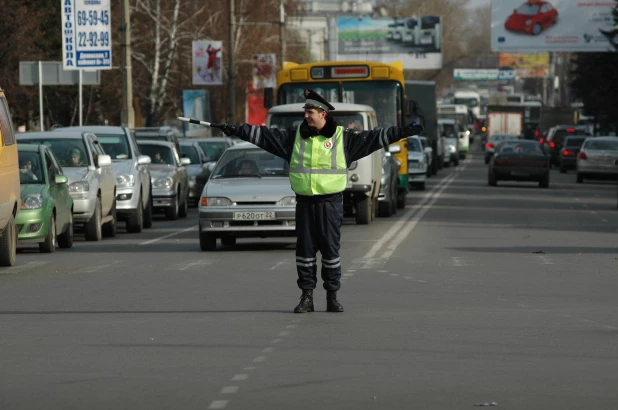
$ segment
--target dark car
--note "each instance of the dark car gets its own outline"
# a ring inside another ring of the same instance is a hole
[[[485,151],[485,164],[488,164],[491,158],[495,153],[496,146],[499,145],[500,142],[510,140],[515,140],[519,139],[519,136],[514,134],[492,134],[490,138],[487,141],[484,147]]]
[[[522,32],[531,35],[538,35],[545,29],[556,23],[558,19],[558,12],[550,3],[538,0],[528,0],[513,12],[507,19],[505,23],[505,28],[510,31]]]
[[[560,153],[563,147],[565,138],[572,135],[584,135],[588,136],[590,135],[586,126],[570,125],[558,125],[549,129],[546,138],[539,141],[542,144],[544,152],[550,155],[551,159],[551,164],[558,166],[560,165]]]
[[[181,152],[192,162],[187,166],[187,170],[189,182],[189,201],[197,205],[200,199],[204,187],[210,173],[207,166],[208,159],[206,155],[202,150],[198,142],[191,139],[180,139]]]
[[[577,157],[584,142],[587,136],[581,136],[569,136],[565,139],[563,147],[560,152],[560,173],[566,173],[568,169],[575,169],[577,162]]]
[[[507,181],[533,181],[538,182],[540,188],[548,188],[549,184],[549,162],[550,158],[543,152],[539,143],[535,141],[521,140],[514,141],[505,141],[500,143],[496,148],[496,152],[490,162],[488,170],[488,185],[492,186],[496,186],[498,180]]]

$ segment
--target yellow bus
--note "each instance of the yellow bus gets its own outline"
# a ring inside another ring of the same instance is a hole
[[[379,127],[400,126],[404,125],[405,117],[411,107],[406,101],[403,67],[402,63],[385,63],[358,61],[346,61],[344,62],[320,62],[304,64],[286,63],[281,71],[277,72],[277,81],[276,98],[277,104],[304,103],[304,89],[309,88],[314,90],[330,102],[362,104],[372,106],[376,112]],[[405,138],[395,144],[401,145],[401,152],[395,155],[400,164],[397,202],[398,208],[404,208],[408,186],[407,161],[407,143]]]

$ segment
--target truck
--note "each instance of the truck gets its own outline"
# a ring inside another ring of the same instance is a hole
[[[379,150],[349,165],[347,185],[343,195],[344,214],[353,215],[357,224],[369,224],[374,220],[378,209],[378,200],[381,187],[382,173],[382,152]],[[345,103],[333,103],[335,109],[328,114],[333,117],[337,123],[345,128],[354,128],[360,131],[365,130],[372,130],[378,127],[378,123],[375,111],[372,107],[366,105]],[[268,111],[266,125],[271,128],[284,129],[296,127],[302,123],[303,119],[302,111],[298,108],[301,106],[297,104],[285,104],[271,107]]]
[[[526,111],[526,107],[522,105],[489,105],[487,111],[487,118],[488,140],[494,134],[502,133],[507,134],[512,134],[520,136],[523,134],[524,120]]]
[[[406,117],[406,124],[415,121],[426,127],[424,131],[421,135],[426,137],[433,151],[431,165],[432,166],[431,173],[434,175],[442,168],[445,160],[444,143],[442,138],[439,132],[437,118],[437,106],[436,81],[405,81],[405,87],[406,95],[411,102],[412,108]]]
[[[575,125],[577,118],[577,110],[573,108],[553,107],[545,107],[542,112],[541,119],[540,129],[543,134],[546,134],[549,129],[554,126],[559,125],[567,125],[571,124]]]

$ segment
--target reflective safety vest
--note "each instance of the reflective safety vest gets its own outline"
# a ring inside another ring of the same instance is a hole
[[[300,127],[299,125],[296,135],[293,153],[291,159],[289,176],[292,189],[296,194],[308,196],[330,194],[344,191],[347,184],[347,170],[343,140],[343,127],[338,126],[334,135],[330,138],[319,135],[303,139],[300,134]]]

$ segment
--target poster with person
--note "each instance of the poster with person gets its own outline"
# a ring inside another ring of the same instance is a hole
[[[193,85],[222,85],[222,77],[221,73],[222,69],[222,41],[200,40],[192,42],[192,81]]]
[[[254,89],[269,88],[274,88],[276,85],[276,79],[275,66],[276,58],[275,54],[253,54],[252,72],[253,86]]]

